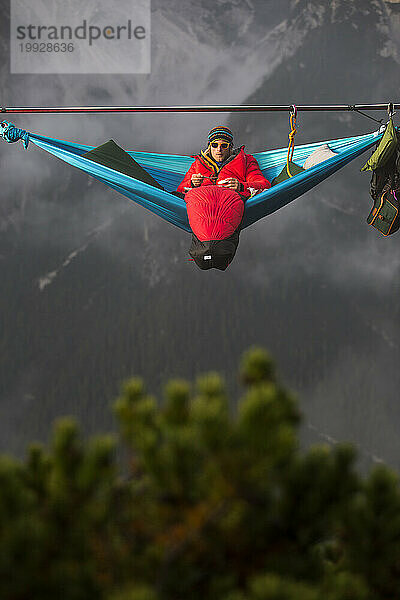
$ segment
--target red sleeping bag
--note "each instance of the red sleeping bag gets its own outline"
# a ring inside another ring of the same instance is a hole
[[[228,188],[217,185],[204,185],[192,189],[187,192],[185,196],[189,223],[194,234],[200,241],[219,240],[223,240],[231,236],[237,229],[242,219],[244,211],[244,202],[238,193]]]
[[[199,268],[203,270],[213,268],[225,270],[233,259],[239,242],[240,225],[244,211],[244,202],[238,193],[230,189],[215,185],[205,185],[191,189],[186,193],[185,198],[189,222],[192,230],[192,244],[189,252]]]

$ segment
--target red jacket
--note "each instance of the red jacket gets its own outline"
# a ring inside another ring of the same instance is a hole
[[[251,155],[244,153],[244,145],[238,151],[229,157],[223,164],[221,168],[204,152],[196,156],[194,161],[177,190],[178,192],[185,193],[187,188],[192,188],[191,181],[192,174],[197,173],[207,176],[203,181],[201,185],[215,185],[216,182],[232,177],[236,178],[243,184],[243,188],[240,192],[242,197],[247,198],[251,195],[250,187],[260,191],[271,187],[271,183],[264,177],[255,158]],[[211,180],[207,177],[217,177]]]

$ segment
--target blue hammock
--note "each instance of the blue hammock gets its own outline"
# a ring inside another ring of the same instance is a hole
[[[7,141],[23,140],[26,148],[29,141],[66,162],[82,170],[168,221],[184,230],[191,232],[184,200],[171,194],[179,185],[194,159],[188,156],[131,151],[127,152],[168,191],[161,190],[81,156],[95,147],[58,140],[37,135],[16,128],[7,122],[0,135]],[[241,230],[286,205],[350,162],[375,144],[382,136],[382,130],[364,135],[297,146],[294,151],[293,161],[301,167],[309,155],[324,144],[328,144],[330,149],[338,154],[253,197],[246,201]],[[286,164],[287,148],[252,153],[257,160],[264,175],[271,182]]]

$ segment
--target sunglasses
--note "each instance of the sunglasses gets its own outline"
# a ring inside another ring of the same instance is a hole
[[[227,149],[230,145],[229,143],[225,142],[213,142],[210,144],[212,148],[216,148],[220,147],[222,149]]]

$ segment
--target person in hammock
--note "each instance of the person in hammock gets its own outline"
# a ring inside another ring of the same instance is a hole
[[[208,147],[195,156],[195,160],[185,175],[183,180],[177,189],[178,193],[183,194],[195,187],[207,185],[221,185],[239,193],[244,201],[254,194],[271,187],[271,183],[264,177],[256,160],[253,156],[244,152],[244,145],[234,149],[233,144],[234,135],[228,127],[219,125],[211,129],[208,135]]]

